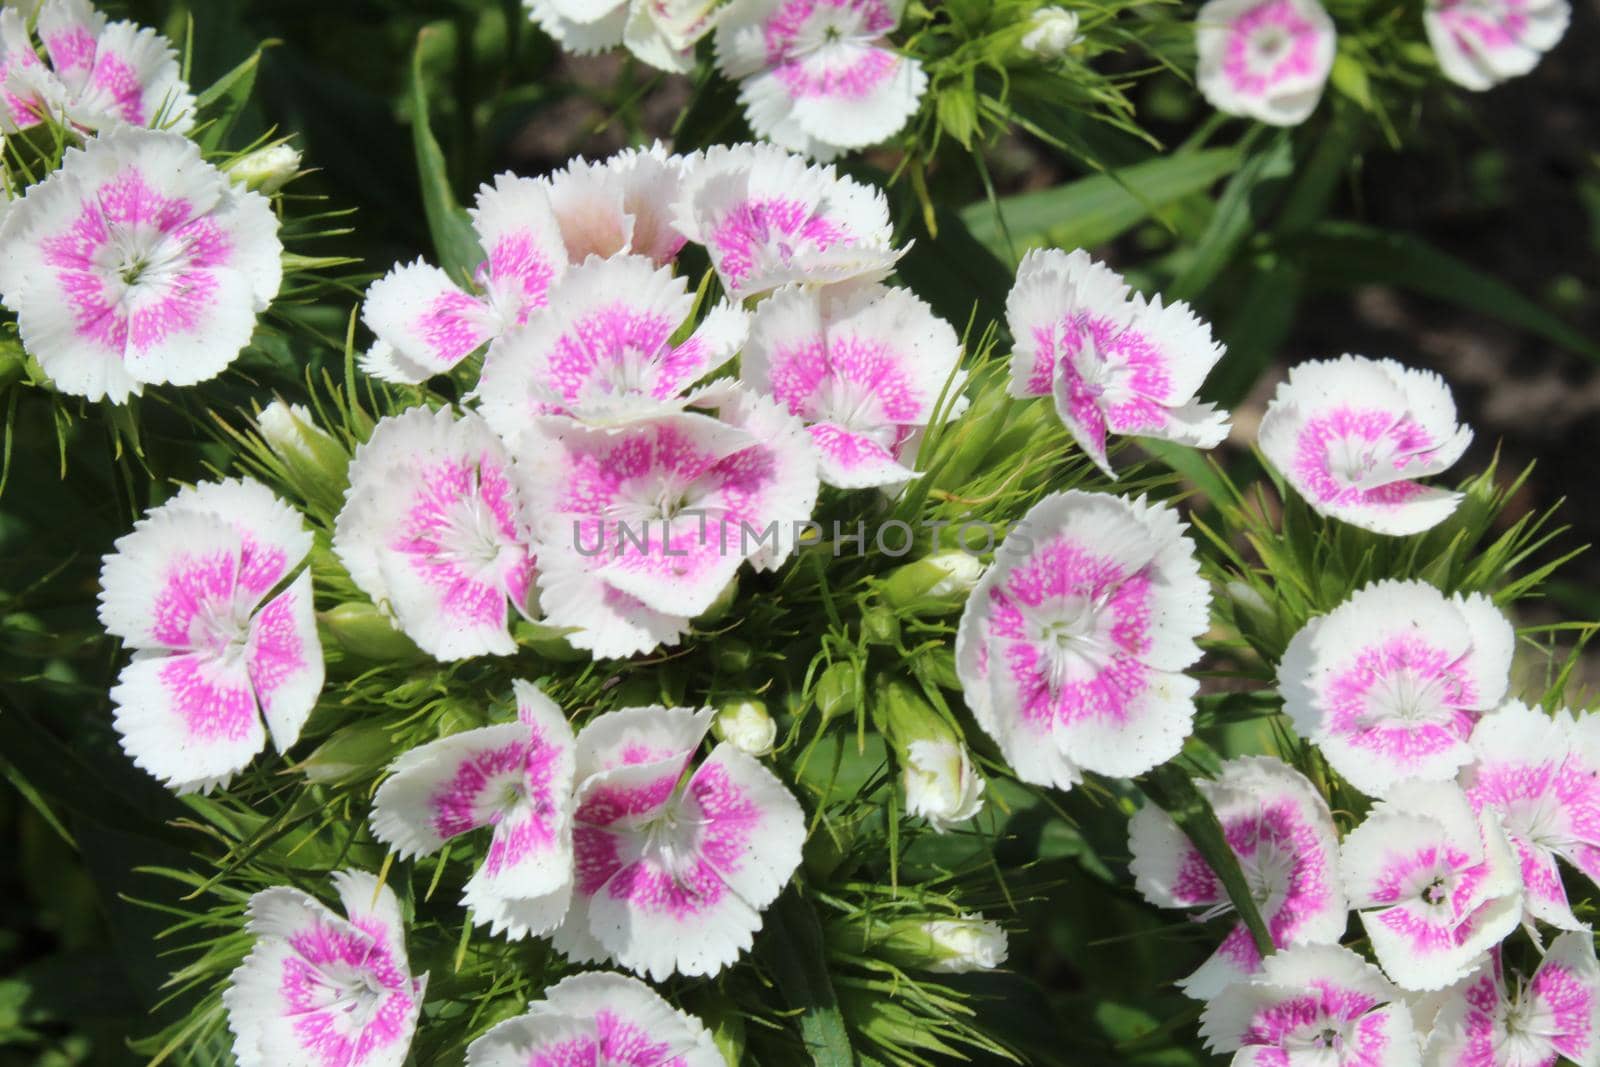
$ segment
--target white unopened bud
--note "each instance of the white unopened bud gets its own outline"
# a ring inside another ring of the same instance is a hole
[[[225,164],[223,168],[236,183],[268,196],[280,190],[298,175],[302,159],[301,153],[286,143],[280,143],[249,152]]]
[[[1063,56],[1078,39],[1079,18],[1076,13],[1057,6],[1048,6],[1036,10],[1031,17],[1030,28],[1021,41],[1022,49],[1043,59],[1054,59]]]
[[[902,776],[907,808],[910,814],[924,817],[936,832],[943,832],[953,825],[970,819],[981,810],[984,781],[974,770],[965,747],[955,740],[913,740],[906,747]]]
[[[745,699],[722,705],[712,727],[715,736],[752,756],[759,757],[771,752],[776,741],[777,725],[761,701]]]
[[[943,973],[964,973],[994,969],[1005,962],[1007,955],[1007,939],[1004,931],[998,924],[975,915],[956,920],[935,920],[924,923],[922,929],[928,936],[934,948],[927,970]]]
[[[278,455],[285,457],[293,456],[314,463],[319,459],[318,449],[325,446],[338,447],[332,436],[316,426],[311,412],[302,405],[290,404],[275,399],[258,414],[256,421],[261,436]]]

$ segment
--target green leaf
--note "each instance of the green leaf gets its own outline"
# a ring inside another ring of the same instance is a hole
[[[1138,782],[1149,798],[1169,814],[1190,840],[1222,883],[1232,904],[1251,934],[1257,948],[1264,957],[1276,950],[1271,936],[1259,913],[1238,860],[1225,838],[1223,829],[1212,808],[1185,771],[1171,762],[1141,777]]]
[[[1220,273],[1231,263],[1246,239],[1265,227],[1265,218],[1279,201],[1282,183],[1292,174],[1294,163],[1291,140],[1287,131],[1278,131],[1261,147],[1253,151],[1230,179],[1217,201],[1210,220],[1177,278],[1164,291],[1170,299],[1193,300],[1208,289]]]
[[[1491,276],[1411,235],[1395,233],[1358,223],[1327,220],[1314,225],[1292,242],[1292,252],[1317,281],[1342,285],[1390,284],[1489,316],[1599,362],[1600,347],[1551,312]]]
[[[252,94],[263,51],[278,42],[266,41],[250,56],[222,76],[196,97],[196,112],[204,120],[210,120],[196,136],[203,150],[210,151],[216,149],[233,126]]]
[[[792,885],[768,911],[762,941],[763,955],[787,1004],[800,1013],[798,1019],[804,1046],[816,1067],[850,1067],[856,1060],[828,972],[820,924],[810,903]]]
[[[1365,68],[1357,57],[1348,52],[1341,52],[1336,57],[1330,72],[1330,81],[1337,90],[1368,112],[1373,111],[1373,102],[1368,75]]]
[[[448,175],[444,155],[430,127],[428,104],[423,72],[423,56],[432,36],[441,31],[433,27],[426,27],[419,32],[411,67],[410,94],[413,117],[413,139],[426,219],[440,265],[463,281],[470,279],[483,255],[468,215],[457,200]]]
[[[1180,199],[1205,190],[1240,167],[1244,154],[1236,147],[1179,153],[1048,189],[1005,198],[994,204],[984,200],[963,208],[960,215],[976,240],[1003,257],[1007,254],[995,211],[1000,211],[1020,251],[1034,246],[1093,247],[1103,244]]]

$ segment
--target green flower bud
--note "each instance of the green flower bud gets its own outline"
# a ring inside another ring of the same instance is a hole
[[[529,621],[519,618],[512,626],[512,635],[518,645],[529,650],[544,659],[554,662],[578,662],[591,658],[588,652],[575,648],[567,638],[567,630]]]
[[[753,696],[728,701],[722,704],[713,723],[712,732],[720,740],[728,742],[751,756],[760,757],[771,752],[776,741],[777,725],[762,701]]]
[[[696,623],[709,624],[717,622],[726,616],[737,599],[739,588],[738,576],[735,576],[725,585],[711,605],[702,613],[696,617]]]
[[[371,602],[345,602],[319,615],[319,619],[341,649],[354,656],[376,662],[415,662],[425,657],[417,647]]]
[[[755,658],[755,649],[747,642],[732,638],[725,638],[716,642],[714,653],[718,669],[730,673],[739,673],[749,669]]]
[[[893,611],[882,605],[874,605],[864,612],[862,618],[862,629],[868,643],[878,645],[895,645],[900,639],[900,623]]]
[[[958,610],[964,603],[966,598],[984,572],[984,566],[976,556],[959,550],[937,552],[922,559],[897,568],[885,578],[881,587],[885,603],[896,609],[916,611]]]
[[[393,759],[397,751],[388,728],[371,725],[354,725],[340,729],[295,767],[310,781],[321,783],[337,783],[364,776],[374,776]]]
[[[854,665],[844,660],[829,666],[820,676],[814,686],[813,698],[825,721],[830,720],[836,716],[852,712],[856,709],[858,702],[857,671]]]
[[[299,175],[302,154],[285,142],[261,148],[237,157],[221,166],[235,183],[268,196],[277,192]]]
[[[940,973],[964,973],[991,970],[1002,964],[1007,957],[1007,940],[1004,930],[997,924],[978,915],[969,915],[956,919],[911,919],[865,927],[864,938],[868,948],[884,959],[904,967]]]

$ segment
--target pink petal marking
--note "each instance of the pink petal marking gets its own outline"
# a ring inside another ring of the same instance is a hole
[[[712,232],[707,243],[716,251],[720,272],[732,289],[739,290],[754,271],[757,250],[775,249],[785,264],[801,250],[825,251],[836,245],[848,247],[857,244],[857,237],[821,214],[812,202],[778,197],[749,198],[735,205]]]
[[[1387,455],[1396,473],[1404,469],[1415,454],[1425,453],[1434,447],[1423,430],[1407,418],[1387,411],[1340,407],[1308,419],[1300,431],[1292,464],[1300,488],[1320,503],[1347,506],[1390,506],[1404,503],[1426,492],[1424,487],[1416,482],[1396,480],[1370,487],[1352,483],[1349,472],[1334,472],[1335,450],[1343,450],[1356,456],[1363,472],[1376,469]]]
[[[1319,28],[1303,18],[1289,0],[1267,0],[1244,12],[1231,23],[1223,63],[1223,70],[1237,91],[1250,95],[1259,95],[1289,79],[1314,77],[1317,72]],[[1287,49],[1280,44],[1273,51],[1276,57],[1263,69],[1256,57],[1263,49],[1254,39],[1268,34],[1276,41],[1287,38]]]
[[[1478,717],[1477,700],[1470,677],[1463,668],[1465,656],[1454,658],[1429,644],[1423,636],[1393,636],[1381,644],[1369,646],[1328,680],[1323,694],[1328,716],[1326,729],[1332,734],[1342,736],[1351,744],[1406,764],[1465,743]],[[1394,683],[1395,678],[1412,679],[1417,686],[1434,689],[1448,714],[1445,721],[1404,722],[1370,708],[1374,692]]]
[[[189,737],[204,742],[241,740],[259,727],[256,699],[241,671],[237,678],[221,669],[218,661],[205,653],[173,655],[162,663],[159,676],[173,707],[182,719]]]

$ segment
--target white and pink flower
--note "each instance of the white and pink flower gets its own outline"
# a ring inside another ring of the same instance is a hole
[[[981,727],[993,737],[1019,779],[1069,789],[1087,771],[1124,778],[1142,773],[1177,755],[1192,729],[1198,683],[1183,671],[1202,655],[1196,641],[1208,629],[1210,594],[1177,513],[1166,505],[1078,491],[1053,494],[1036,504],[1006,538],[992,566],[971,593],[956,636],[956,664],[967,703]]]
[[[1564,36],[1572,17],[1568,0],[1430,0],[1424,7],[1423,24],[1441,70],[1449,80],[1470,90],[1486,90],[1503,81],[1529,73]]]
[[[102,625],[135,653],[110,693],[122,746],[135,763],[180,793],[208,790],[231,779],[264,747],[269,733],[279,753],[294,745],[322,689],[324,666],[313,606],[310,571],[296,569],[313,544],[298,514],[256,481],[230,480],[187,488],[136,524],[103,561],[99,613]]]
[[[1346,355],[1337,360],[1307,362],[1294,367],[1273,396],[1259,430],[1259,445],[1266,458],[1317,513],[1388,536],[1416,534],[1439,524],[1457,508],[1461,494],[1422,485],[1416,479],[1442,473],[1461,457],[1473,437],[1470,429],[1457,425],[1455,404],[1447,386],[1436,374],[1406,368],[1394,361]]]
[[[587,1065],[606,1067],[725,1067],[725,1060],[700,1020],[677,1011],[640,980],[616,973],[590,972],[568,977],[545,991],[543,1000],[531,1003],[527,1014],[500,1023],[467,1047],[467,1067],[549,1067]]]
[[[1107,439],[1112,433],[1168,440],[1200,448],[1213,448],[1228,434],[1227,414],[1195,399],[1197,390],[1225,350],[1183,301],[1164,305],[1159,296],[1149,300],[1130,291],[1123,278],[1081,250],[1069,253],[1050,248],[1025,255],[1007,300],[1007,322],[1014,339],[1010,391],[1014,397],[1052,396],[1061,419],[1085,454],[1108,476],[1115,477],[1107,457]]]
[[[1201,7],[1196,18],[1197,84],[1208,102],[1219,111],[1282,126],[1297,125],[1310,116],[1318,104],[1332,68],[1336,50],[1336,33],[1333,21],[1319,0],[1210,0]]]
[[[624,45],[634,57],[655,68],[674,73],[686,73],[694,67],[694,44],[711,30],[728,6],[727,0],[523,0],[531,18],[568,52],[587,55]]]
[[[1474,761],[1463,770],[1460,780],[1475,808],[1496,813],[1519,857],[1528,916],[1570,931],[1585,928],[1572,913],[1556,859],[1562,857],[1600,885],[1600,717],[1561,710],[1552,716],[1513,700],[1480,720],[1470,739]]]
[[[904,0],[744,0],[731,6],[718,27],[715,40],[717,65],[725,76],[741,81],[740,99],[753,132],[785,148],[825,161],[847,151],[874,145],[898,133],[917,110],[928,80],[920,62],[897,51],[886,38],[900,23]]]
[[[762,923],[761,912],[775,900],[799,864],[806,829],[801,806],[780,781],[757,760],[724,741],[685,778],[690,763],[711,725],[712,709],[626,708],[597,717],[579,734],[577,745],[578,794],[573,818],[577,876],[571,908],[552,940],[573,961],[609,960],[658,982],[673,974],[714,975],[748,949]]]
[[[550,306],[489,350],[473,397],[487,422],[513,444],[536,416],[562,413],[593,424],[613,424],[684,408],[692,385],[736,355],[747,333],[747,315],[727,303],[712,309],[691,335],[674,344],[673,339],[694,310],[696,299],[684,278],[642,256],[622,255],[607,259],[592,258],[569,272],[550,289]]]
[[[1349,914],[1338,874],[1338,837],[1327,802],[1301,773],[1272,757],[1242,757],[1225,762],[1217,778],[1196,783],[1216,815],[1247,882],[1258,911],[1278,949],[1306,943],[1335,944],[1343,935]],[[1167,813],[1148,803],[1130,819],[1131,870],[1141,895],[1159,907],[1204,909],[1206,918],[1233,910],[1224,886],[1202,855]],[[1193,974],[1178,984],[1191,996],[1205,1000],[1260,970],[1262,958],[1247,927],[1241,920],[1228,933],[1215,953]]]
[[[400,1067],[406,1060],[425,993],[427,975],[411,977],[400,905],[394,891],[366,872],[344,871],[332,876],[346,916],[337,915],[313,897],[291,887],[275,887],[254,894],[249,901],[247,929],[257,937],[254,947],[234,973],[223,997],[238,1067],[279,1067],[290,1064],[312,1067]]]
[[[1462,979],[1484,959],[1487,952],[1517,927],[1523,911],[1522,885],[1515,854],[1493,811],[1475,812],[1465,793],[1451,782],[1407,782],[1393,788],[1386,799],[1377,803],[1365,820],[1344,838],[1339,868],[1351,907],[1358,911],[1378,961],[1396,984],[1413,991],[1439,990]]]
[[[1410,1012],[1400,992],[1376,968],[1349,949],[1336,945],[1296,945],[1265,958],[1261,971],[1249,981],[1229,986],[1208,1003],[1201,1018],[1201,1035],[1211,1052],[1233,1054],[1233,1067],[1294,1067],[1315,1064],[1321,1067],[1421,1067],[1418,1039]]]
[[[1592,932],[1586,928],[1555,937],[1531,978],[1518,981],[1513,992],[1507,990],[1498,950],[1472,975],[1444,995],[1424,1050],[1425,1067],[1554,1067],[1559,1059],[1588,1067],[1600,1064],[1600,967],[1597,963]]]
[[[740,364],[740,378],[757,392],[769,395],[805,422],[816,448],[822,482],[844,488],[898,485],[913,477],[914,444],[935,416],[941,397],[948,413],[966,378],[958,368],[962,347],[953,329],[907,289],[863,285],[809,289],[794,287],[778,291],[757,307]]]
[[[772,145],[741,144],[730,147],[715,146],[692,165],[683,185],[675,216],[675,227],[690,240],[704,245],[728,294],[738,301],[792,283],[829,284],[852,279],[876,281],[890,274],[901,252],[891,247],[892,232],[887,202],[882,192],[838,175],[832,167],[808,166],[803,159]]]
[[[127,21],[110,22],[87,0],[46,0],[39,8],[36,30],[45,48],[46,62],[40,60],[27,33],[25,16],[13,7],[0,13],[0,130],[13,131],[53,118],[83,132],[92,133],[124,125],[159,128],[183,134],[193,127],[195,101],[181,75],[179,59],[169,40],[154,31]]]
[[[1290,641],[1277,672],[1285,710],[1298,734],[1316,744],[1333,768],[1361,792],[1378,797],[1404,779],[1447,780],[1472,758],[1469,739],[1479,718],[1499,704],[1508,687],[1515,635],[1510,623],[1483,594],[1449,597],[1422,581],[1380,581],[1360,589],[1331,613],[1310,620]]]
[[[277,294],[283,274],[277,220],[266,198],[233,185],[227,176],[203,160],[197,144],[175,133],[122,128],[65,151],[62,166],[10,205],[0,226],[0,300],[17,315],[22,343],[62,392],[120,403],[150,384],[190,385],[219,375],[250,341],[258,316]]]
[[[421,649],[442,660],[510,653],[516,648],[509,633],[509,605],[525,615],[532,613],[535,559],[522,517],[523,497],[506,447],[481,418],[471,414],[456,418],[448,408],[434,411],[421,407],[381,420],[368,441],[357,450],[349,466],[350,485],[334,531],[333,548],[355,582]]]
[[[591,254],[603,258],[626,253],[648,257],[658,265],[671,263],[686,242],[670,220],[687,164],[683,157],[668,153],[658,141],[647,148],[628,148],[598,164],[576,156],[561,170],[537,180],[546,188],[571,264],[582,264]]]
[[[564,919],[573,889],[572,815],[575,736],[560,709],[533,684],[516,679],[517,721],[458,732],[406,752],[389,767],[389,775],[375,795],[370,819],[373,835],[403,858],[433,853],[458,836],[486,826],[494,828],[486,857],[463,890],[462,905],[472,910],[474,923],[490,925],[492,933],[506,932],[513,939],[549,933]]]
[[[601,656],[624,656],[676,642],[693,617],[709,609],[746,559],[759,569],[773,569],[794,549],[799,529],[810,517],[818,489],[815,458],[802,426],[768,399],[728,389],[717,419],[694,411],[657,417],[610,429],[590,428],[567,419],[543,420],[520,438],[519,459],[527,471],[526,517],[539,545],[541,606],[548,625],[575,628],[568,640]]]
[[[444,270],[420,260],[395,267],[367,289],[361,317],[377,339],[361,360],[364,371],[388,382],[417,383],[452,369],[474,351],[527,321],[532,312],[546,305],[549,287],[566,269],[568,258],[560,224],[552,208],[547,188],[537,180],[505,173],[480,188],[475,205],[468,213],[486,259],[476,268],[471,291],[461,286]]]

